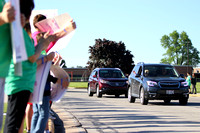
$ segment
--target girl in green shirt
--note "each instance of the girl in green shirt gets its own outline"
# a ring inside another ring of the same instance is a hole
[[[190,90],[191,82],[191,76],[189,72],[188,71],[186,80],[188,84],[189,93],[191,93],[191,88]]]
[[[4,91],[5,77],[7,76],[10,63],[12,51],[11,48],[11,42],[10,31],[10,27],[9,23],[11,23],[15,18],[15,11],[13,7],[12,8],[11,3],[5,3],[5,1],[4,0],[0,0],[0,129],[1,131],[3,117],[3,113],[4,97]]]
[[[7,112],[5,124],[4,133],[18,133],[20,127],[25,113],[25,111],[31,92],[33,92],[34,82],[35,84],[36,66],[37,68],[36,62],[40,55],[41,51],[47,48],[48,44],[52,41],[54,41],[55,37],[53,36],[48,36],[45,40],[44,38],[40,40],[39,44],[35,49],[34,47],[34,43],[25,30],[23,30],[25,44],[26,50],[28,56],[28,60],[22,62],[22,67],[23,75],[21,76],[16,76],[14,73],[14,65],[12,60],[11,62],[8,76],[6,79],[5,92],[8,96],[8,99]],[[26,22],[28,22],[33,8],[34,8],[34,4],[33,0],[20,0],[20,10],[23,15],[24,13],[25,19],[26,17]]]

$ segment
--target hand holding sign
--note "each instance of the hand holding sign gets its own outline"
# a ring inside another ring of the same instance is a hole
[[[59,15],[55,17],[46,19],[41,21],[37,23],[36,24],[37,27],[43,32],[51,31],[50,32],[51,34],[58,33],[61,31],[63,31],[69,33],[75,29],[76,29],[76,25],[74,21],[73,23],[73,19],[68,15],[70,14],[65,13],[60,15]]]
[[[66,46],[73,35],[75,33],[73,32],[76,28],[76,24],[73,20],[69,15],[70,14],[65,13],[60,15],[59,15],[55,17],[46,19],[41,21],[37,23],[36,24],[36,25],[40,31],[45,32],[50,31],[50,34],[54,34],[56,37],[56,45],[50,46],[52,47],[47,49],[48,53],[54,51],[58,51],[66,47]]]

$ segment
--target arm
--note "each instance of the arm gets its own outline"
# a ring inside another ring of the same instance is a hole
[[[58,58],[54,63],[54,65],[60,66],[60,62],[62,59],[63,58],[59,56]]]
[[[40,55],[42,51],[46,49],[47,48],[49,43],[52,41],[54,41],[55,37],[55,35],[50,35],[50,36],[43,38],[40,39],[37,46],[35,47],[36,49],[35,54],[29,57],[28,60],[33,63],[36,62]]]
[[[55,83],[60,84],[61,84],[63,88],[64,88],[68,87],[69,83],[67,79],[63,79],[54,77],[51,75],[47,78],[49,78],[49,80],[55,84]]]
[[[43,49],[44,51],[44,47],[41,43],[40,45],[37,45],[36,49],[35,54],[29,57],[28,60],[32,63],[36,62],[40,55],[42,51]]]
[[[76,24],[77,23],[73,22],[73,19],[70,26],[68,26],[62,30],[56,33],[55,34],[56,38],[55,41],[50,44],[46,50],[47,53],[55,44],[58,40],[68,34],[75,29],[76,29]]]
[[[2,12],[0,14],[0,25],[2,25],[6,23],[9,23],[15,20],[15,10],[13,6],[12,6],[10,2],[8,3],[6,3],[3,8]]]
[[[70,26],[68,26],[65,28],[63,28],[65,29],[61,31],[57,33],[56,32],[57,38],[58,39],[59,39],[66,35],[72,31],[76,29],[76,24],[75,21],[74,23],[72,19]]]
[[[54,65],[55,65],[59,66],[60,64],[59,65],[60,61],[61,59],[62,61],[62,56],[61,58],[60,54],[56,53],[54,59],[53,58]]]
[[[52,51],[51,53],[37,60],[37,65],[43,64],[43,63],[48,61],[52,61],[55,55],[54,51],[53,53]]]

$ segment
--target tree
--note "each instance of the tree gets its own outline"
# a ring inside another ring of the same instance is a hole
[[[176,65],[192,65],[196,66],[200,61],[199,52],[196,48],[194,48],[191,41],[188,36],[184,31],[180,34],[176,31],[171,32],[168,37],[167,35],[162,36],[161,41],[161,45],[166,49],[166,53],[163,54],[164,58],[161,59],[161,62],[164,63],[168,63]]]
[[[81,66],[77,65],[76,68],[87,68],[82,66]]]
[[[95,39],[95,45],[93,46],[89,46],[89,53],[91,54],[89,57],[88,65],[88,69],[91,71],[95,68],[97,67],[102,68],[119,68],[126,74],[130,74],[131,70],[132,70],[134,61],[132,60],[133,56],[129,50],[126,50],[125,44],[122,42],[121,41],[118,43],[104,39],[103,40],[99,39]]]

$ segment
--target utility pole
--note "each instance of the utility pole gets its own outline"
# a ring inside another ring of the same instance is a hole
[[[187,74],[189,71],[189,43],[191,42],[187,41],[186,40],[187,46]]]
[[[187,71],[188,73],[189,61],[189,53],[188,42],[187,43]]]

